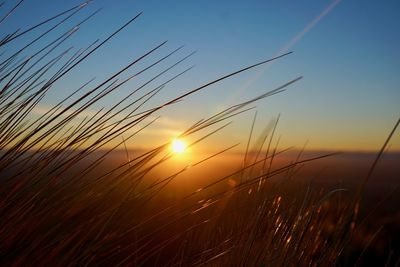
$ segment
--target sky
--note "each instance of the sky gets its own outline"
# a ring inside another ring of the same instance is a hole
[[[159,122],[135,142],[131,142],[130,146],[138,146],[160,140],[168,140],[198,120],[211,115],[226,107],[250,99],[302,75],[302,80],[290,86],[287,91],[256,103],[257,115],[255,134],[260,131],[280,114],[278,132],[284,145],[302,147],[307,140],[308,149],[372,151],[379,149],[400,115],[400,21],[398,17],[400,10],[400,2],[395,0],[380,1],[364,0],[325,0],[321,1],[255,0],[242,1],[234,0],[172,1],[138,0],[130,1],[118,0],[112,1],[98,0],[92,2],[75,17],[78,21],[97,9],[103,8],[94,18],[90,20],[68,41],[75,49],[86,46],[97,38],[102,39],[143,10],[140,18],[114,38],[69,75],[57,83],[57,87],[38,107],[35,112],[44,111],[61,98],[92,77],[101,80],[164,41],[168,41],[151,59],[165,55],[179,46],[185,45],[168,64],[172,63],[193,51],[198,51],[175,70],[175,74],[190,66],[195,65],[187,74],[166,87],[152,103],[156,104],[181,94],[226,74],[288,51],[294,51],[290,55],[265,66],[256,68],[212,86],[163,111]],[[19,27],[24,29],[76,4],[81,1],[42,0],[38,1],[26,0],[0,27],[1,36]],[[250,131],[254,111],[236,117],[231,126],[209,141],[209,145],[220,144],[227,145],[239,142],[244,146]],[[95,112],[97,108],[110,105],[153,74],[134,81],[88,112]],[[397,132],[391,143],[391,150],[400,150],[400,138]],[[13,47],[8,47],[8,54],[28,39],[21,38]],[[17,2],[8,0],[2,8],[2,13]],[[59,28],[60,33],[74,24],[66,24]],[[147,65],[152,60],[144,60],[138,67]],[[26,51],[34,51],[35,45]]]

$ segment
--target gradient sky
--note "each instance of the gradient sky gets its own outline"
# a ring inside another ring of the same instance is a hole
[[[367,0],[317,1],[260,0],[238,1],[227,0],[179,1],[142,0],[128,1],[118,0],[113,1],[99,0],[93,2],[76,17],[81,18],[100,7],[104,8],[96,17],[84,25],[80,31],[70,42],[77,48],[83,47],[97,38],[103,38],[139,12],[144,12],[141,17],[64,80],[59,82],[57,88],[41,106],[44,110],[58,99],[94,76],[100,80],[163,41],[168,40],[168,44],[152,58],[158,58],[184,43],[185,47],[171,63],[195,49],[199,52],[177,69],[176,73],[195,63],[195,68],[170,86],[159,96],[160,100],[170,99],[197,86],[223,75],[286,51],[295,51],[291,55],[264,67],[255,69],[213,86],[164,111],[161,123],[146,134],[168,138],[175,132],[182,131],[192,123],[225,107],[261,94],[299,76],[304,76],[304,79],[293,85],[285,92],[257,103],[258,117],[256,131],[262,129],[272,119],[281,114],[278,131],[282,138],[282,143],[301,147],[306,140],[310,149],[361,150],[375,150],[381,146],[400,114],[400,18],[400,2],[396,0],[378,1]],[[2,26],[1,35],[19,27],[26,28],[81,1],[64,1],[32,0],[26,2]],[[240,140],[245,143],[251,124],[253,112],[237,117],[233,126],[214,139],[214,142],[235,143]],[[400,150],[400,140],[398,132],[392,143],[391,150]],[[8,8],[16,1],[8,1],[3,8]],[[124,90],[112,97],[116,99],[124,94]],[[125,90],[136,87],[132,82]],[[112,99],[100,105],[112,104]]]

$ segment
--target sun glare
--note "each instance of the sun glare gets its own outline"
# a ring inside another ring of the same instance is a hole
[[[174,139],[172,142],[171,147],[173,152],[177,154],[179,154],[183,153],[186,149],[187,146],[185,142],[179,139]]]

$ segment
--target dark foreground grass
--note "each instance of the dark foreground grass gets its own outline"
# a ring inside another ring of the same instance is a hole
[[[362,193],[398,123],[358,188],[325,188],[296,181],[297,172],[306,164],[333,155],[327,154],[305,157],[302,150],[289,161],[276,163],[290,148],[281,148],[275,134],[277,119],[256,139],[250,134],[246,151],[242,156],[243,160],[224,172],[216,167],[214,177],[203,177],[197,172],[198,168],[207,168],[211,162],[237,146],[222,147],[216,152],[178,170],[167,172],[163,168],[173,157],[167,143],[130,155],[128,150],[126,158],[111,156],[120,153],[127,141],[134,145],[136,136],[155,122],[165,109],[223,80],[288,55],[287,53],[235,71],[169,99],[161,99],[161,104],[151,104],[161,91],[192,68],[176,71],[193,53],[182,55],[184,49],[180,46],[157,58],[157,54],[167,43],[162,42],[96,85],[92,79],[39,115],[35,111],[57,83],[96,53],[122,30],[140,18],[141,12],[103,40],[98,40],[81,49],[63,48],[74,34],[98,12],[88,13],[87,17],[66,31],[56,35],[64,23],[74,21],[76,15],[89,7],[87,2],[62,12],[38,24],[4,35],[0,42],[2,52],[0,68],[0,261],[2,266],[139,266],[143,265],[170,266],[324,266],[362,264],[369,247],[382,229],[377,229],[355,255],[351,250],[359,220],[358,212]],[[251,110],[255,102],[282,92],[302,77],[298,77],[261,95],[229,107],[218,113],[196,122],[182,133],[180,137],[191,137],[191,146],[195,146],[229,126],[231,120],[240,114]],[[101,101],[110,96],[132,80],[150,72],[150,78],[110,106],[96,109]],[[178,178],[188,173],[199,183],[179,190],[175,183]],[[398,251],[394,250],[384,260],[389,265],[398,264]],[[33,32],[37,34],[22,44],[17,41]],[[18,10],[21,0],[0,21]],[[165,66],[166,59],[175,60],[172,64]],[[17,49],[5,50],[14,45],[22,45]],[[146,61],[146,67],[138,64]],[[97,111],[88,115],[88,110]]]

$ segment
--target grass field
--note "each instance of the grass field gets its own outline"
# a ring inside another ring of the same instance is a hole
[[[252,126],[244,142],[248,148],[242,151],[234,144],[195,154],[188,160],[171,150],[171,142],[151,141],[144,150],[143,143],[135,140],[158,120],[165,110],[213,85],[289,55],[285,53],[255,64],[238,69],[167,99],[159,98],[159,93],[191,68],[178,72],[174,68],[193,54],[181,55],[181,46],[158,58],[153,54],[167,43],[162,42],[102,81],[93,81],[88,77],[87,82],[46,110],[38,110],[48,94],[57,89],[58,82],[71,73],[123,30],[140,17],[141,12],[103,39],[94,42],[78,51],[63,46],[93,14],[80,21],[74,21],[74,15],[87,7],[86,2],[58,14],[40,23],[6,35],[0,41],[0,50],[5,51],[22,38],[30,37],[16,52],[1,54],[0,68],[0,266],[309,266],[399,266],[400,262],[398,191],[393,185],[399,176],[398,153],[384,153],[399,123],[382,143],[381,153],[338,153],[289,148],[279,142],[279,117],[270,122],[261,133],[255,133]],[[254,103],[281,93],[302,78],[298,77],[260,95],[228,107],[191,125],[178,137],[187,140],[189,152],[217,135],[227,135],[226,129],[243,114],[254,113]],[[116,100],[113,94],[124,85],[154,67],[162,68],[140,86]],[[66,21],[73,21],[75,26],[57,37],[48,36]],[[112,97],[112,106],[97,107],[103,100]],[[162,65],[167,58],[174,58],[175,62],[168,66]],[[143,59],[145,67],[132,71]],[[29,47],[41,43],[36,51]],[[128,143],[138,148],[127,148]]]

